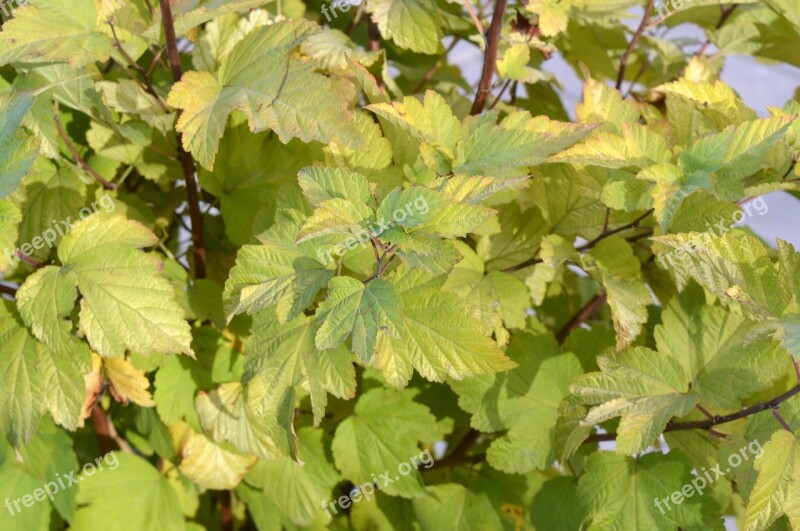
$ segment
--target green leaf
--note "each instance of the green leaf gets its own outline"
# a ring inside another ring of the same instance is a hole
[[[680,504],[661,501],[688,484],[692,477],[689,473],[691,467],[689,463],[674,455],[649,454],[636,459],[617,455],[609,452],[596,452],[590,456],[585,471],[579,479],[578,498],[588,511],[584,524],[591,530],[631,529],[652,530],[674,528],[701,530],[706,529],[724,530],[721,520],[707,515],[711,504],[710,496],[687,498]],[[664,511],[658,510],[654,500],[659,500]]]
[[[411,460],[421,453],[418,447],[419,442],[432,442],[444,436],[435,418],[426,407],[412,400],[413,392],[382,389],[373,389],[361,395],[356,404],[354,413],[338,425],[332,446],[336,465],[344,477],[357,486],[376,481],[372,474],[378,475],[386,471],[390,473],[391,484],[382,484],[382,490],[391,495],[409,498],[422,496],[425,492],[418,472],[413,468],[408,475],[400,475],[398,467],[401,463],[411,464]]]
[[[448,483],[433,486],[426,497],[414,499],[413,504],[415,514],[419,520],[419,525],[423,531],[430,531],[438,529],[449,529],[461,531],[468,531],[472,529],[481,529],[486,531],[503,529],[502,521],[485,495],[479,495],[461,485]]]
[[[795,434],[779,428],[763,447],[763,453],[756,458],[754,467],[758,472],[758,478],[751,494],[747,508],[746,530],[752,531],[768,529],[782,515],[786,515],[793,528],[800,526],[800,508],[797,504],[800,494],[797,481],[795,479],[800,471],[800,445]]]
[[[402,324],[402,301],[390,282],[378,277],[366,284],[347,277],[335,277],[329,284],[328,296],[319,307],[316,314],[317,319],[321,324],[316,334],[316,345],[320,350],[337,348],[352,332],[352,348],[366,364],[372,357],[379,331],[389,336],[396,337]]]
[[[50,62],[69,62],[71,67],[76,68],[98,61],[107,61],[112,48],[112,40],[98,29],[100,19],[93,0],[76,0],[68,5],[57,0],[38,0],[16,9],[13,18],[3,25],[3,30],[0,34],[0,64],[4,65],[13,62],[45,63]]]
[[[491,339],[487,337],[481,323],[466,313],[460,300],[455,294],[439,291],[447,278],[443,276],[435,277],[423,271],[404,269],[389,278],[403,301],[403,325],[399,329],[399,338],[382,338],[378,343],[376,366],[382,370],[387,381],[394,386],[402,386],[410,380],[412,367],[419,371],[422,376],[433,381],[442,381],[446,378],[461,379],[467,376],[492,373],[513,368],[516,364],[508,359]]]
[[[20,181],[29,171],[33,165],[38,152],[36,143],[21,131],[21,123],[33,104],[33,97],[28,91],[0,99],[0,164],[3,168],[3,172],[0,178],[0,198],[6,197],[17,188]],[[0,35],[0,43],[2,40],[3,31]]]
[[[515,335],[508,349],[508,355],[520,365],[509,373],[465,379],[461,382],[450,382],[459,397],[459,405],[473,414],[471,424],[476,429],[489,432],[507,429],[507,433],[493,441],[487,452],[488,464],[497,469],[509,473],[524,473],[549,466],[554,460],[554,436],[559,404],[568,393],[569,383],[582,372],[579,360],[571,353],[562,354],[551,335],[530,333],[526,331]]]
[[[382,36],[392,40],[400,47],[416,52],[428,54],[437,54],[441,49],[440,41],[443,35],[436,3],[432,0],[376,0],[367,4],[367,11],[372,17]]]
[[[669,253],[659,252],[659,261],[668,268],[680,290],[692,278],[727,304],[739,305],[756,319],[781,315],[791,294],[783,290],[776,270],[763,244],[755,237],[737,232],[728,232],[719,237],[712,234],[691,232],[687,234],[659,236],[653,239],[665,246]]]
[[[633,347],[621,352],[597,358],[601,371],[582,375],[575,379],[569,389],[584,403],[591,405],[600,404],[591,410],[584,421],[585,425],[595,425],[618,416],[622,416],[617,433],[617,454],[632,454],[643,451],[653,443],[673,416],[683,416],[693,407],[698,397],[689,391],[689,376],[677,360],[643,347]]]
[[[409,97],[404,98],[402,103],[398,102],[390,103],[376,103],[366,107],[372,112],[407,132],[413,137],[432,146],[450,159],[454,158],[454,150],[461,137],[461,124],[446,101],[440,94],[430,90],[425,92],[422,103],[417,98]]]
[[[329,438],[323,431],[310,428],[303,428],[298,431],[298,454],[302,460],[302,464],[287,457],[279,457],[275,460],[260,461],[245,479],[247,483],[260,489],[259,494],[269,499],[288,520],[299,526],[308,526],[323,515],[319,503],[332,498],[333,488],[340,479],[338,472],[328,460],[325,447],[330,444]]]
[[[355,391],[355,372],[352,364],[353,358],[344,347],[330,350],[318,350],[313,337],[318,333],[311,318],[301,315],[284,324],[280,323],[272,311],[263,311],[255,317],[251,338],[247,345],[250,355],[245,366],[245,380],[249,382],[251,399],[257,402],[259,409],[271,411],[287,408],[291,418],[295,396],[294,387],[302,382],[310,394],[315,424],[319,424],[324,415],[328,392],[341,399],[353,398]]]
[[[185,522],[180,510],[180,506],[177,494],[166,478],[154,467],[142,458],[126,453],[116,452],[114,456],[118,466],[113,469],[108,467],[91,475],[83,475],[79,477],[80,483],[77,498],[79,507],[70,526],[77,531],[92,530],[113,531],[125,529],[151,529],[160,525],[175,531],[185,529]],[[137,493],[134,498],[130,493]]]
[[[724,410],[735,409],[741,407],[741,401],[769,388],[773,381],[780,377],[786,366],[786,358],[778,344],[763,336],[758,324],[718,306],[705,304],[705,295],[701,289],[693,284],[681,294],[673,298],[662,317],[662,324],[656,327],[654,334],[659,351],[680,362],[687,374],[691,376],[691,387],[704,405],[712,404]]]
[[[180,472],[192,481],[204,488],[220,490],[233,489],[238,485],[245,475],[255,464],[257,459],[251,456],[243,456],[217,445],[205,436],[194,432],[189,426],[184,425],[179,427],[173,427],[174,436],[179,440],[180,455],[181,461],[179,467]]]
[[[686,175],[701,172],[708,174],[715,174],[724,181],[739,179],[751,175],[759,170],[763,159],[769,150],[785,133],[795,118],[791,117],[775,117],[745,122],[729,128],[722,132],[704,137],[682,152],[679,158],[679,165]]]
[[[379,60],[380,55],[379,51],[366,51],[352,42],[348,35],[336,29],[324,28],[322,32],[313,35],[303,42],[301,49],[304,53],[315,59],[324,69],[331,71],[344,71],[349,70],[350,61],[356,61],[367,68]]]
[[[582,258],[585,270],[596,276],[606,289],[607,300],[611,308],[614,325],[617,335],[617,349],[623,348],[632,342],[639,334],[648,317],[647,306],[652,303],[652,296],[641,279],[640,262],[634,255],[631,247],[623,238],[613,237],[602,240]]]
[[[520,111],[508,116],[497,125],[485,120],[475,120],[464,130],[462,143],[458,147],[454,170],[472,175],[503,175],[514,174],[524,167],[542,163],[551,155],[572,145],[586,136],[593,128],[575,124],[570,124],[553,121],[544,116],[531,117],[529,113]]]
[[[155,256],[142,253],[138,249],[156,244],[158,240],[145,226],[122,217],[95,214],[73,226],[71,232],[64,237],[58,249],[58,254],[69,281],[77,285],[81,296],[80,327],[94,350],[105,357],[123,357],[126,348],[144,354],[178,352],[192,356],[190,330],[176,301],[173,289],[159,273],[162,264]]]
[[[214,441],[219,443],[227,442],[240,452],[267,459],[273,459],[282,453],[289,453],[293,451],[293,433],[289,433],[287,417],[277,418],[279,412],[270,412],[275,416],[271,417],[259,415],[251,404],[250,389],[237,382],[224,383],[213,391],[197,393],[195,404],[196,410],[204,431]]]
[[[363,175],[355,172],[351,173],[344,170],[324,167],[307,167],[299,171],[299,182],[304,194],[312,205],[319,206],[327,200],[336,199],[342,199],[354,201],[367,205],[373,202],[368,181]]]
[[[13,309],[13,304],[3,300],[0,309],[0,373],[2,375],[2,385],[0,385],[0,431],[5,434],[13,445],[30,440],[34,434],[43,409],[43,398],[45,390],[43,374],[37,368],[39,353],[43,348],[27,331]]]
[[[237,314],[246,312],[251,315],[264,308],[276,306],[278,319],[286,323],[299,314],[312,303],[319,289],[325,286],[333,276],[333,271],[329,270],[318,260],[310,257],[311,247],[295,245],[296,225],[282,224],[274,227],[260,236],[261,245],[246,245],[241,248],[237,256],[236,266],[232,269],[225,286],[224,301],[226,313],[231,318]],[[304,249],[309,249],[309,255],[303,253]]]
[[[168,100],[169,104],[183,111],[176,127],[183,135],[183,146],[195,156],[203,167],[212,169],[228,116],[237,108],[248,116],[251,132],[274,130],[284,143],[295,137],[307,143],[314,140],[324,143],[334,141],[357,145],[360,139],[354,126],[350,123],[345,101],[331,91],[331,80],[315,72],[313,63],[303,63],[291,55],[291,51],[316,31],[315,25],[307,21],[298,20],[279,22],[253,31],[233,48],[216,76],[206,72],[187,72],[181,81],[173,87]],[[326,98],[316,101],[306,98],[309,91],[329,94]]]
[[[644,126],[633,123],[622,123],[622,137],[609,132],[600,132],[596,135],[591,136],[583,142],[561,152],[550,159],[555,162],[566,162],[600,166],[608,168],[620,168],[633,167],[644,168],[652,165],[671,162],[672,155],[666,141],[654,131]]]

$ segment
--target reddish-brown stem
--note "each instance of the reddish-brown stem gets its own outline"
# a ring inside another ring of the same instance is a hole
[[[128,442],[119,436],[107,412],[97,402],[91,411],[91,416],[95,431],[101,451],[106,454],[118,448],[123,451],[129,453],[133,453],[133,449]]]
[[[450,454],[434,464],[435,468],[449,467],[470,461],[467,457],[468,452],[477,441],[481,435],[480,431],[470,428],[468,432]]]
[[[444,53],[441,57],[428,71],[425,75],[416,86],[412,89],[411,93],[417,93],[433,76],[437,72],[441,66],[442,62],[449,54],[459,41],[459,37],[455,37],[451,43],[447,48]]]
[[[556,338],[559,344],[563,343],[569,335],[571,331],[577,327],[598,311],[601,306],[606,302],[607,297],[606,293],[599,293],[585,304],[556,334]]]
[[[624,78],[628,61],[631,55],[647,26],[649,22],[653,8],[654,8],[655,0],[648,0],[642,20],[627,48],[620,60],[620,66],[618,72],[615,88],[620,91]]]
[[[695,407],[697,409],[705,416],[709,419],[714,419],[714,416],[706,409],[700,404],[696,402]]]
[[[43,266],[44,264],[33,258],[29,256],[20,250],[15,251],[15,256],[29,265],[37,269]]]
[[[495,70],[498,49],[504,17],[507,0],[496,0],[485,51],[484,59],[481,76],[470,113],[472,115],[476,115],[482,112],[485,106],[486,100],[491,92],[492,82]]]
[[[791,433],[794,433],[790,426],[788,424],[779,412],[777,407],[776,407],[771,410],[771,411],[773,415],[776,419],[782,426],[785,430]]]
[[[108,21],[116,47],[129,65],[137,71],[142,77],[144,84],[140,83],[136,76],[131,76],[143,90],[153,96],[164,111],[168,113],[169,109],[163,100],[155,90],[150,77],[151,69],[146,70],[131,57],[124,48],[119,40],[113,23],[113,19],[109,19]]]
[[[200,204],[198,187],[195,175],[195,167],[193,159],[184,149],[182,135],[177,133],[178,155],[182,168],[187,191],[187,199],[191,221],[195,278],[206,278],[206,252],[203,231],[203,219]],[[182,70],[170,4],[170,0],[160,0],[161,9],[167,44],[167,52],[173,78],[176,84],[182,77]]]
[[[717,30],[721,28],[727,20],[733,13],[738,6],[738,4],[734,4],[728,8],[722,10],[719,21],[716,24],[714,29]],[[699,57],[703,56],[705,52],[710,45],[712,40],[707,39],[703,45],[698,50],[694,55],[695,57]]]
[[[59,116],[59,105],[56,101],[55,108],[55,115],[54,119],[57,130],[71,154],[75,164],[88,173],[99,183],[105,188],[111,190],[115,190],[116,186],[109,182],[98,173],[84,160],[75,147],[64,129]]]
[[[492,110],[502,98],[505,92],[511,84],[512,80],[508,78],[501,87],[501,89],[489,107],[489,110]]]
[[[17,292],[17,288],[0,284],[0,293],[2,293],[15,297]]]
[[[227,490],[220,491],[221,517],[222,531],[233,531],[234,525],[232,507],[231,491]]]
[[[484,36],[485,31],[481,22],[471,4],[469,0],[462,0],[463,3],[478,31],[479,35]]]

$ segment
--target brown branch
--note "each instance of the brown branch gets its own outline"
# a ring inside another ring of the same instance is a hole
[[[231,491],[227,490],[222,490],[220,493],[221,515],[221,527],[223,531],[233,531],[234,527],[234,522],[232,510],[232,506]]]
[[[612,230],[604,230],[598,237],[575,249],[579,252],[583,252],[592,248],[601,241],[611,236],[632,228],[639,228],[639,224],[654,212],[652,208],[633,221],[629,223]],[[503,269],[502,272],[512,273],[536,264],[542,263],[542,259],[535,257],[524,261],[519,264]],[[647,229],[647,231],[626,239],[626,241],[631,242],[647,237],[652,233],[652,229]]]
[[[628,61],[632,53],[646,28],[651,16],[654,6],[655,0],[648,0],[642,20],[620,61],[620,65],[615,88],[620,91],[622,85],[627,67]]]
[[[98,402],[92,410],[91,415],[99,445],[102,452],[106,454],[118,448],[127,453],[135,453],[129,443],[119,436],[108,413],[104,411]]]
[[[370,15],[366,19],[367,25],[367,30],[369,42],[369,50],[377,52],[381,50],[380,41],[381,35],[378,27]],[[381,73],[375,74],[376,82],[379,88],[383,88],[383,81]]]
[[[507,79],[502,86],[501,89],[490,106],[489,105],[489,110],[492,110],[502,98],[502,97],[507,89],[511,84],[512,80],[511,79]]]
[[[477,454],[471,456],[467,455],[469,451],[479,439],[481,432],[471,428],[456,447],[451,454],[434,464],[434,467],[450,467],[461,464],[482,462],[486,458],[485,453]],[[556,337],[559,345],[563,343],[570,331],[586,320],[598,310],[606,300],[605,292],[596,296],[585,305],[558,333]]]
[[[59,104],[56,100],[55,107],[55,114],[54,118],[56,127],[59,134],[63,140],[71,154],[75,164],[88,173],[99,183],[105,188],[111,190],[115,190],[117,186],[109,182],[93,169],[81,156],[69,138],[60,120],[59,113]]]
[[[662,433],[693,429],[698,429],[709,430],[715,426],[738,420],[769,409],[773,410],[777,409],[780,404],[796,395],[800,392],[800,384],[790,390],[775,398],[766,402],[759,403],[734,413],[722,416],[716,416],[711,419],[700,421],[674,422],[669,422]],[[616,439],[617,434],[613,432],[601,434],[593,434],[586,439],[583,443],[588,443],[604,441],[611,441]]]
[[[718,30],[722,27],[738,6],[738,4],[733,4],[732,6],[726,9],[722,9],[721,15],[714,29]],[[711,39],[707,39],[705,43],[701,47],[694,55],[694,57],[699,57],[703,56],[708,47],[711,43]]]
[[[107,22],[110,27],[115,44],[114,46],[118,49],[128,64],[140,74],[145,84],[142,84],[136,76],[131,76],[143,90],[155,98],[163,110],[168,113],[169,108],[160,96],[155,90],[150,75],[152,68],[146,70],[131,57],[124,48],[118,38],[113,22],[113,18],[109,18]]]
[[[449,455],[434,464],[432,468],[439,468],[450,467],[466,463],[479,462],[485,459],[485,454],[481,454],[473,456],[467,456],[468,452],[478,440],[481,435],[480,431],[470,428],[464,437]]]
[[[182,135],[177,132],[178,155],[182,168],[187,191],[187,200],[191,219],[195,278],[206,278],[206,252],[203,231],[203,219],[200,205],[197,181],[195,177],[195,167],[193,159],[184,149]],[[163,22],[167,43],[167,52],[174,82],[178,83],[182,77],[182,70],[170,4],[170,0],[160,0]]]
[[[577,327],[598,311],[601,306],[606,302],[607,298],[606,293],[599,293],[585,304],[556,334],[556,338],[559,344],[563,343],[569,335],[571,331]]]
[[[478,16],[472,7],[469,0],[462,0],[463,3],[474,23],[478,31],[479,35],[483,36],[485,33],[483,26]]]
[[[412,89],[411,93],[417,93],[433,76],[440,68],[443,60],[445,60],[454,47],[456,46],[460,39],[459,37],[454,37],[453,40],[442,55],[428,71],[416,86]]]
[[[12,296],[12,297],[16,297],[17,290],[18,289],[13,287],[0,284],[0,293],[6,294]]]
[[[495,5],[486,46],[482,71],[480,80],[470,114],[475,115],[481,113],[485,105],[486,99],[491,92],[492,80],[494,75],[499,43],[507,0],[495,0]]]
[[[654,209],[650,209],[642,215],[631,222],[611,230],[605,230],[597,237],[576,249],[577,251],[582,252],[592,248],[601,241],[611,236],[629,229],[638,227],[640,223],[654,212]]]

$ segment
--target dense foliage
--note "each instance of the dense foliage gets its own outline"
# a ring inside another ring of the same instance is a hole
[[[0,530],[386,529],[571,530],[723,529],[723,516],[734,517],[742,530],[800,528],[800,255],[788,242],[764,242],[738,222],[768,209],[763,193],[797,190],[800,102],[754,111],[719,77],[727,54],[743,54],[800,66],[800,0],[675,0],[660,6],[635,0],[367,0],[356,5],[308,0],[11,0],[3,3],[0,41],[0,292]],[[541,66],[559,53],[584,81],[582,100],[570,121],[559,81]],[[480,81],[472,86],[452,55],[477,52]],[[705,39],[670,38],[673,26],[699,25]]]

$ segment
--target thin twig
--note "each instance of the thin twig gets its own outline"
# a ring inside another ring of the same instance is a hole
[[[639,223],[652,214],[655,210],[651,209],[641,216],[629,223],[618,228],[602,232],[599,236],[576,249],[579,252],[583,252],[592,248],[601,241],[615,234],[634,228],[639,228]],[[512,273],[533,265],[542,263],[542,259],[535,257],[526,260],[519,264],[503,269],[502,272]],[[650,236],[652,229],[647,229],[647,231],[637,235],[627,238],[626,241],[631,242]]]
[[[370,51],[381,51],[380,41],[381,35],[378,27],[371,15],[367,17],[367,30],[369,42],[369,47]],[[375,76],[378,87],[383,89],[383,80],[381,75],[378,72]]]
[[[501,99],[507,89],[511,85],[512,79],[507,79],[501,87],[501,89],[489,107],[489,111],[493,109]]]
[[[483,36],[485,35],[485,31],[481,22],[473,8],[468,0],[462,0],[462,1],[471,17],[478,31],[479,35]]]
[[[233,531],[234,525],[234,520],[232,510],[231,490],[222,490],[220,493],[221,517],[222,531]]]
[[[724,24],[727,20],[732,14],[738,6],[738,4],[734,4],[726,9],[722,9],[721,13],[720,18],[715,26],[714,30],[719,30]],[[711,40],[707,39],[701,47],[694,55],[694,57],[702,57],[707,49],[711,45]]]
[[[480,431],[470,428],[466,435],[464,437],[449,455],[438,461],[433,466],[433,468],[451,467],[471,460],[466,458],[469,451],[479,439],[481,435]]]
[[[443,61],[449,54],[459,41],[459,37],[454,37],[453,40],[442,55],[428,71],[410,93],[418,93],[424,85],[428,82],[439,69],[441,66]]]
[[[482,112],[487,98],[491,92],[492,82],[495,70],[498,49],[504,17],[507,0],[496,0],[488,37],[481,76],[470,113],[472,115],[476,115]]]
[[[642,20],[620,61],[620,65],[615,88],[620,91],[622,85],[627,67],[627,63],[641,36],[645,30],[650,19],[651,14],[654,7],[655,0],[648,0]]]
[[[110,26],[113,38],[115,42],[115,46],[123,56],[127,63],[141,75],[143,80],[143,85],[136,76],[131,76],[143,90],[154,97],[165,112],[169,112],[169,108],[160,96],[155,90],[149,73],[152,71],[152,67],[146,70],[131,57],[124,48],[118,38],[113,22],[113,18],[109,18],[107,22]]]
[[[631,222],[627,224],[611,230],[604,230],[598,237],[577,248],[580,253],[591,248],[604,239],[623,231],[633,228],[637,228],[640,222],[644,220],[654,212],[654,209],[650,209],[642,215]]]
[[[785,430],[791,433],[794,433],[790,426],[788,424],[779,412],[777,406],[771,409],[772,414]]]
[[[197,181],[195,175],[195,165],[193,159],[184,149],[182,135],[177,132],[178,155],[182,168],[187,191],[187,199],[192,225],[192,235],[195,273],[196,278],[206,278],[206,252],[203,231],[203,219],[200,205]],[[167,52],[174,81],[178,83],[182,77],[182,70],[170,4],[170,0],[160,0],[163,22],[167,43]]]
[[[17,290],[18,289],[13,287],[0,284],[0,293],[6,294],[12,296],[12,297],[16,297]]]
[[[599,310],[599,308],[606,302],[607,296],[605,292],[598,294],[589,301],[556,333],[556,338],[559,344],[562,344],[573,330]]]
[[[59,116],[59,104],[56,100],[55,107],[55,113],[54,118],[56,127],[59,134],[63,140],[71,154],[76,165],[78,166],[88,173],[99,183],[105,188],[109,190],[115,190],[117,186],[109,182],[98,173],[84,160],[75,147],[64,129]]]
[[[103,409],[98,402],[91,411],[91,416],[95,429],[96,434],[101,451],[105,454],[115,450],[115,446],[124,452],[134,454],[133,449],[126,440],[119,436],[108,413]]]
[[[774,409],[783,402],[800,393],[800,384],[790,390],[775,398],[769,401],[757,404],[728,415],[720,416],[716,416],[712,419],[701,421],[673,422],[669,422],[664,429],[664,433],[673,431],[677,431],[693,429],[700,429],[707,430],[715,426],[738,420],[769,409]],[[584,442],[586,443],[615,440],[617,436],[615,432],[600,434],[594,434],[588,437]]]

